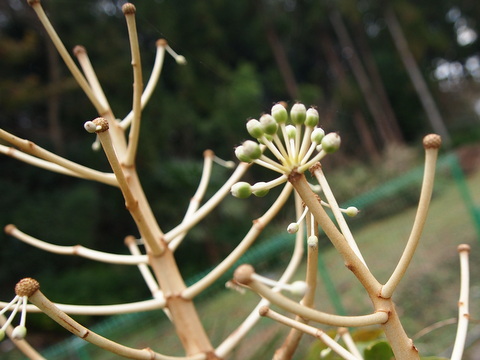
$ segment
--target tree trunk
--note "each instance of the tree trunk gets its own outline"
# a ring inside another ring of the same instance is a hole
[[[370,112],[375,122],[380,135],[383,140],[385,146],[397,142],[397,138],[390,127],[387,119],[383,111],[377,96],[371,83],[359,58],[346,27],[339,12],[334,9],[330,14],[330,21],[343,49],[349,52],[346,57],[351,67],[353,73],[358,83],[366,102]]]

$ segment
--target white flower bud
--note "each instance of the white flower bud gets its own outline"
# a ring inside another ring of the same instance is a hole
[[[307,240],[307,244],[309,247],[313,247],[318,246],[318,237],[314,235],[310,235],[312,236],[309,236]]]
[[[177,64],[182,65],[186,65],[187,63],[187,62],[186,58],[182,55],[179,55],[175,57],[175,60]]]
[[[261,124],[258,120],[254,119],[250,119],[246,124],[246,127],[248,132],[252,137],[257,139],[261,137],[264,133],[264,131]]]
[[[287,230],[288,233],[293,234],[297,232],[298,232],[299,228],[299,227],[298,223],[292,223],[288,225]]]
[[[248,198],[252,193],[250,184],[246,182],[238,182],[232,186],[231,191],[232,195],[238,198]]]
[[[12,332],[12,338],[16,340],[22,340],[26,337],[27,331],[26,327],[24,326],[19,325],[14,328]]]
[[[319,120],[319,116],[318,111],[314,108],[309,108],[306,113],[305,125],[308,127],[314,127],[318,124]]]
[[[340,146],[341,140],[340,136],[336,133],[330,133],[326,135],[325,136],[321,141],[322,149],[327,153],[332,153],[338,150]]]
[[[91,133],[95,133],[97,130],[97,125],[92,121],[88,121],[84,123],[84,127],[87,132]]]
[[[289,139],[295,139],[297,130],[296,131],[296,127],[292,125],[288,125],[284,128],[286,129],[286,133]]]
[[[300,296],[304,296],[306,294],[308,287],[307,283],[304,281],[294,281],[290,286],[290,292],[294,295]]]
[[[290,116],[291,120],[294,125],[300,125],[304,124],[306,117],[306,109],[305,105],[300,103],[297,103],[292,106],[290,113]]]
[[[272,115],[267,114],[261,115],[260,122],[265,133],[269,135],[273,135],[277,132],[278,126],[277,122],[275,120]]]
[[[315,128],[312,132],[311,137],[311,141],[316,144],[320,144],[325,135],[325,133],[323,129],[321,128]]]
[[[271,114],[278,124],[285,123],[287,122],[288,118],[288,113],[286,109],[282,104],[278,103],[273,106],[271,110]]]

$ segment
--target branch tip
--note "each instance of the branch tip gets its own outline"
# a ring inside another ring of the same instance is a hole
[[[159,47],[166,47],[168,44],[167,40],[163,38],[156,40],[156,46]]]
[[[74,55],[78,57],[79,55],[84,54],[87,52],[85,47],[81,45],[76,45],[73,49],[72,51]]]
[[[33,6],[37,4],[40,4],[40,0],[27,0],[27,3],[31,6]]]
[[[234,273],[234,278],[237,283],[241,284],[246,285],[251,282],[251,278],[254,273],[254,269],[251,265],[247,264],[243,264],[236,269]]]
[[[261,307],[260,307],[259,311],[259,315],[263,317],[267,315],[269,311],[270,310],[268,306],[263,306]]]
[[[16,228],[16,226],[12,224],[9,224],[4,227],[4,232],[9,235],[11,235]]]
[[[40,285],[38,281],[32,278],[24,278],[17,283],[15,287],[15,291],[16,295],[23,297],[24,296],[30,297],[31,296],[40,288]]]
[[[423,139],[423,145],[425,149],[439,149],[441,146],[442,141],[440,135],[434,134],[427,134]]]
[[[126,15],[135,14],[136,10],[135,6],[131,3],[125,3],[122,7],[122,12]]]
[[[467,252],[469,253],[471,249],[470,245],[466,244],[461,244],[457,247],[457,251],[460,253],[463,252]]]

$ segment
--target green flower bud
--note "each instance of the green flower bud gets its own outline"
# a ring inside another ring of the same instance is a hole
[[[306,113],[305,125],[308,127],[314,127],[318,124],[319,120],[319,116],[318,111],[314,108],[309,108]]]
[[[327,153],[332,153],[338,150],[340,146],[341,140],[340,136],[336,133],[330,133],[328,134],[321,140],[322,150],[326,152]]]
[[[267,114],[265,114],[261,116],[260,121],[261,124],[264,132],[269,135],[273,135],[277,132],[278,126],[277,122],[275,120],[272,115]]]
[[[5,337],[5,331],[0,329],[0,341],[2,341]]]
[[[252,162],[252,159],[248,156],[246,154],[243,146],[242,145],[235,148],[235,154],[238,159],[243,162],[249,163]]]
[[[297,130],[296,131],[296,127],[292,125],[288,125],[284,128],[286,128],[286,133],[289,139],[295,139]]]
[[[258,143],[251,140],[246,140],[242,145],[243,155],[251,159],[250,161],[256,159],[260,158],[261,154],[262,156],[262,151]]]
[[[26,337],[27,331],[26,327],[24,326],[19,325],[14,328],[12,332],[12,338],[18,340],[22,340]]]
[[[316,128],[312,131],[311,138],[312,143],[319,144],[321,143],[323,138],[324,138],[325,134],[324,130],[320,128]]]
[[[356,216],[359,212],[359,211],[356,207],[352,206],[351,206],[347,208],[345,212],[349,217],[353,217]]]
[[[292,106],[290,113],[290,116],[291,120],[294,125],[300,125],[304,124],[306,117],[306,108],[304,104],[297,103]]]
[[[258,120],[254,119],[252,119],[247,122],[246,127],[248,132],[252,137],[257,139],[264,135],[264,131],[261,124]]]
[[[246,182],[238,182],[232,186],[231,191],[232,195],[238,198],[248,198],[252,193],[250,184]]]
[[[262,189],[255,190],[254,189],[253,194],[258,197],[262,197],[266,196],[269,192],[269,188],[260,188]],[[263,182],[260,182],[255,184],[255,187],[261,187],[267,183]]]
[[[271,114],[278,124],[286,123],[288,119],[288,113],[286,109],[282,104],[278,103],[273,106],[271,110]]]

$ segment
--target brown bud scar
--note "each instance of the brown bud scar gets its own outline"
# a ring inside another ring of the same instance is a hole
[[[99,117],[91,121],[97,126],[97,130],[95,132],[99,133],[107,131],[109,129],[109,125],[107,120],[105,118]]]
[[[441,145],[442,141],[440,136],[436,134],[428,134],[430,135],[426,135],[423,139],[423,145],[425,149],[439,149]]]
[[[31,296],[40,288],[40,285],[38,281],[32,278],[24,278],[17,283],[15,287],[15,291],[16,295],[23,297],[24,296],[30,297]]]
[[[167,40],[162,38],[163,39],[159,39],[156,41],[156,45],[157,47],[160,46],[164,47],[168,46],[168,44]]]
[[[458,244],[457,251],[460,252],[470,252],[471,248],[470,245],[466,244],[460,244],[459,246]]]
[[[135,6],[131,3],[126,3],[122,6],[122,10],[125,15],[134,14],[135,14],[136,10]]]

